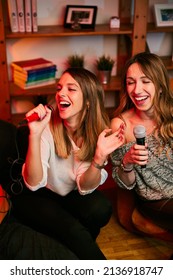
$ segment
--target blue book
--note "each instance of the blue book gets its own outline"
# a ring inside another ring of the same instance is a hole
[[[43,79],[51,77],[54,77],[55,79],[56,71],[52,70],[54,71],[49,71],[41,72],[26,76],[20,73],[21,72],[16,72],[16,70],[13,74],[13,80],[19,79],[23,81],[30,81]]]
[[[18,69],[12,67],[12,70],[13,74],[16,73],[23,75],[23,77],[27,77],[29,76],[36,75],[47,72],[56,71],[57,71],[57,66],[55,65],[51,65],[53,66],[43,67],[38,69],[34,69],[25,71],[21,71]]]
[[[28,77],[27,82],[38,81],[38,80],[42,80],[50,78],[55,78],[55,72],[51,72],[53,73],[46,73],[39,75],[34,76],[32,77]]]

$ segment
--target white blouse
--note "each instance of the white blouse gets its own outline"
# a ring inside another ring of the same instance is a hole
[[[23,178],[26,185],[30,190],[35,191],[42,187],[46,187],[62,196],[66,195],[73,190],[77,189],[83,195],[90,193],[94,191],[94,189],[89,190],[85,191],[81,190],[79,182],[80,177],[89,167],[91,163],[89,162],[79,161],[75,155],[75,151],[79,150],[75,143],[71,139],[73,149],[67,159],[63,159],[57,156],[55,152],[55,147],[53,138],[52,134],[48,125],[43,132],[41,138],[41,157],[43,168],[43,177],[39,184],[34,186],[30,186],[26,181],[24,175],[25,164],[23,165],[22,172]],[[104,183],[108,175],[106,170],[102,168],[101,173],[101,180],[99,185],[95,189],[100,185]]]

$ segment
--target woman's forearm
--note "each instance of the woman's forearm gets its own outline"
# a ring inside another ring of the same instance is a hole
[[[29,138],[29,142],[27,154],[25,164],[24,174],[23,174],[26,181],[29,185],[34,186],[38,184],[42,179],[43,175],[43,170],[41,161],[40,146],[40,136],[36,135],[30,135]]]
[[[133,169],[130,171],[126,172],[123,170],[122,169],[120,166],[118,169],[118,175],[122,182],[127,186],[132,186],[130,185],[134,184],[135,180],[136,180],[135,175],[135,173]]]
[[[85,191],[94,189],[95,188],[100,184],[101,178],[101,170],[100,170],[97,168],[91,163],[90,167],[84,172],[80,178],[80,186],[81,190]]]

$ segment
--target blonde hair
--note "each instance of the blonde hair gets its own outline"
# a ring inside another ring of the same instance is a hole
[[[78,156],[80,160],[91,161],[94,155],[99,134],[106,128],[109,127],[109,119],[104,106],[104,94],[103,87],[94,74],[86,69],[82,68],[69,68],[63,73],[69,73],[78,83],[80,87],[83,94],[83,108],[79,116],[79,120],[77,128],[74,135],[78,138],[82,138],[82,146],[78,152]],[[56,108],[52,115],[50,125],[54,140],[56,149],[56,152],[59,157],[66,158],[68,157],[72,149],[71,142],[69,138],[65,127],[62,120],[59,115],[58,108]]]
[[[167,71],[161,59],[156,54],[144,52],[143,53],[139,53],[135,55],[130,59],[127,62],[124,69],[122,77],[122,88],[120,96],[120,105],[115,112],[115,116],[119,115],[123,112],[131,108],[135,107],[133,103],[127,93],[126,84],[126,76],[128,69],[132,64],[137,63],[139,64],[143,72],[153,83],[155,87],[154,108],[154,118],[157,124],[157,127],[162,138],[165,143],[171,139],[169,138],[173,138],[173,93],[170,87],[170,83]]]

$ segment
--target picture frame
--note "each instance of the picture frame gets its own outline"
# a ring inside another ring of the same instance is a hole
[[[157,27],[172,26],[173,26],[173,4],[154,4],[154,10],[155,22]]]
[[[77,24],[80,25],[80,28],[89,29],[93,29],[95,28],[95,24],[97,12],[97,6],[76,5],[67,5],[66,8],[64,22],[64,27],[67,28],[71,28],[73,24],[77,21]]]

